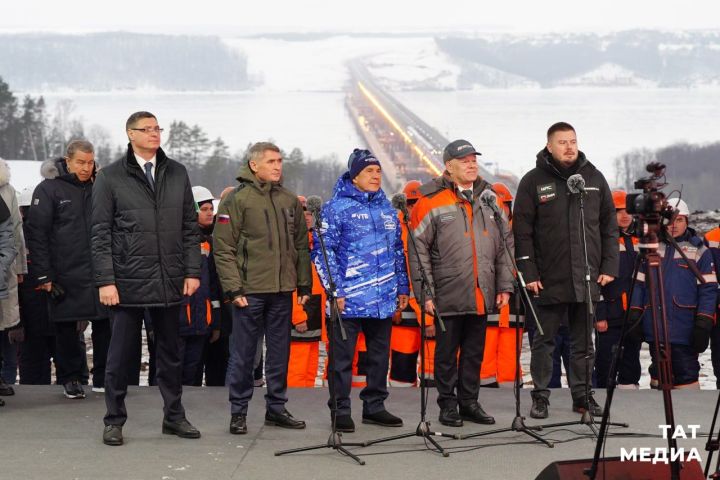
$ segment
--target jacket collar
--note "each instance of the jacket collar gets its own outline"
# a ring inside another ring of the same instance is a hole
[[[128,148],[126,156],[123,159],[123,164],[126,169],[132,169],[138,172],[142,173],[142,170],[139,165],[135,157],[135,154],[130,143],[128,143]],[[160,168],[164,166],[167,162],[168,158],[162,148],[159,147],[156,153],[156,172],[159,172]]]

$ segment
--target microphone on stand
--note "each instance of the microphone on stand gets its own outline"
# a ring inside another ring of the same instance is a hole
[[[481,192],[480,197],[481,204],[491,209],[496,217],[502,217],[502,213],[500,209],[497,204],[497,196],[491,189],[486,189]]]
[[[405,220],[409,220],[410,216],[407,207],[407,196],[403,193],[397,193],[392,196],[391,201],[392,206],[403,214]]]
[[[575,174],[568,177],[567,182],[567,186],[571,193],[575,194],[580,193],[585,193],[585,180],[581,174]]]
[[[306,200],[306,207],[309,212],[313,215],[315,226],[319,225],[321,208],[322,208],[322,200],[320,196],[315,195],[311,196],[308,196]]]

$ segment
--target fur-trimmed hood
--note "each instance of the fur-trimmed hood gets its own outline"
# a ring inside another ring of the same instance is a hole
[[[0,158],[0,188],[10,183],[11,175],[10,168],[8,164],[4,159]]]
[[[55,159],[49,159],[42,162],[40,169],[40,173],[43,179],[52,179],[56,178],[61,175],[61,168],[65,171],[64,164],[64,159],[60,158]]]

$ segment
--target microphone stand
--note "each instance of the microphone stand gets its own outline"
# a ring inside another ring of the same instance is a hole
[[[420,351],[420,371],[421,375],[420,390],[421,401],[420,406],[420,421],[415,431],[402,434],[363,442],[362,446],[368,446],[380,443],[417,436],[421,437],[432,445],[430,449],[438,452],[444,457],[448,457],[449,453],[432,437],[458,438],[457,435],[434,431],[430,430],[430,423],[426,418],[428,389],[425,368],[425,353],[427,339],[425,331],[426,325],[425,317],[426,313],[425,300],[426,296],[432,301],[436,321],[441,331],[445,332],[445,325],[435,302],[433,292],[429,287],[430,283],[416,247],[414,235],[410,229],[407,209],[402,207],[403,220],[407,233],[409,249],[413,251],[418,265],[421,283],[419,303],[420,307],[420,330],[421,334]]]
[[[524,304],[526,317],[528,312],[535,323],[540,335],[544,335],[543,331],[526,288],[526,284],[522,273],[518,268],[514,256],[511,252],[505,232],[504,222],[496,205],[485,204],[492,210],[494,219],[501,233],[505,253],[511,261],[512,267],[517,274],[517,279],[513,274],[513,285],[515,293],[514,297],[516,310],[515,315],[515,379],[513,388],[515,399],[515,410],[516,414],[509,428],[498,429],[470,434],[458,435],[458,439],[465,439],[512,431],[524,433],[551,448],[555,445],[534,432],[542,429],[542,426],[527,426],[524,422],[525,418],[520,414],[520,390],[522,386],[521,368],[520,363],[522,336],[520,332],[520,315],[521,299]]]
[[[328,287],[327,294],[331,310],[330,317],[327,321],[328,345],[328,381],[330,396],[330,402],[332,406],[331,417],[331,433],[326,443],[280,451],[276,451],[274,455],[279,456],[287,454],[309,451],[324,448],[330,448],[353,459],[360,465],[365,465],[365,461],[347,450],[345,446],[364,446],[364,443],[342,443],[342,433],[337,431],[336,421],[337,413],[337,398],[335,390],[335,359],[334,355],[335,345],[335,339],[334,335],[335,323],[340,330],[341,337],[343,341],[347,340],[346,332],[344,327],[340,310],[337,303],[336,288],[329,266],[329,261],[323,235],[321,231],[321,225],[319,212],[313,212],[316,233],[319,240],[324,265],[328,278]]]
[[[585,291],[586,315],[584,329],[585,370],[586,374],[584,398],[585,404],[585,411],[579,421],[563,422],[545,425],[546,428],[576,425],[584,425],[589,427],[595,437],[598,438],[598,431],[596,427],[596,422],[590,412],[590,407],[589,403],[591,375],[589,345],[590,329],[590,325],[594,316],[594,308],[591,293],[591,274],[588,260],[586,236],[586,226],[584,210],[584,203],[583,199],[584,191],[574,186],[570,190],[573,193],[579,193],[580,220],[581,232],[581,236],[585,266],[585,275],[584,279],[585,287]],[[627,428],[630,424],[624,423],[606,422],[606,425],[618,426]],[[578,190],[578,192],[573,192],[573,188]]]

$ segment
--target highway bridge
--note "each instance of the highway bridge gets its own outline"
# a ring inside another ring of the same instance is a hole
[[[351,79],[346,100],[346,106],[359,132],[369,147],[382,163],[388,192],[399,191],[406,181],[417,179],[424,182],[441,174],[444,169],[442,154],[444,147],[450,142],[447,138],[387,92],[378,84],[362,61],[358,59],[348,63]],[[501,172],[493,172],[480,165],[480,175],[491,183],[501,181],[514,191],[518,180],[514,175]]]

